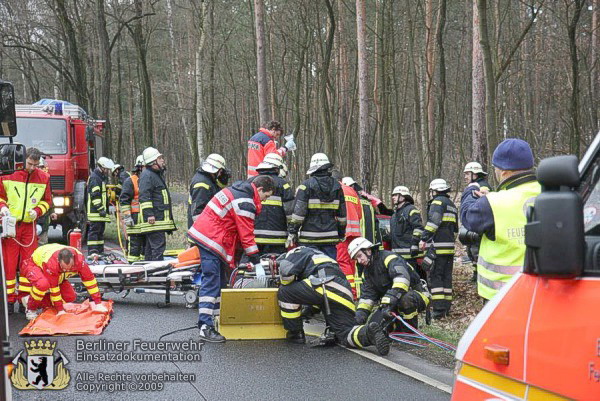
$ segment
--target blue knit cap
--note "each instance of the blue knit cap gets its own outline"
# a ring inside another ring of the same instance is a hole
[[[492,165],[502,170],[525,170],[533,168],[534,164],[534,160],[531,148],[527,142],[523,140],[514,138],[509,138],[500,143],[494,151],[492,161]]]

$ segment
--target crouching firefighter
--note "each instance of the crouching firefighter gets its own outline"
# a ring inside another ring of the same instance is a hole
[[[388,332],[392,330],[393,325],[386,324],[393,319],[392,313],[398,314],[412,326],[418,328],[418,313],[425,311],[429,304],[431,296],[428,291],[424,280],[422,280],[414,269],[406,260],[392,252],[379,249],[379,245],[375,244],[364,238],[360,237],[352,241],[349,247],[350,254],[364,269],[364,279],[361,297],[357,309],[355,318],[357,324],[364,324],[368,322],[376,322],[387,327]],[[379,303],[379,309],[373,311],[374,306]]]
[[[284,326],[288,332],[286,337],[288,341],[302,344],[306,342],[301,313],[302,304],[320,308],[325,313],[327,325],[335,335],[336,341],[343,345],[355,348],[363,348],[371,345],[375,345],[378,355],[388,355],[390,346],[389,339],[377,322],[371,322],[367,325],[355,323],[355,308],[351,288],[344,274],[334,260],[314,248],[298,247],[279,257],[278,261],[282,284],[278,292],[278,299]]]
[[[23,269],[23,280],[20,281],[19,290],[30,295],[23,298],[22,302],[26,307],[26,316],[30,321],[38,316],[38,310],[53,306],[58,311],[57,316],[65,314],[63,302],[74,302],[77,294],[68,280],[71,276],[79,275],[92,300],[91,306],[94,312],[105,313],[109,310],[101,304],[101,295],[95,278],[85,260],[84,255],[75,248],[57,244],[48,244],[38,248],[33,252],[32,257],[25,262]]]

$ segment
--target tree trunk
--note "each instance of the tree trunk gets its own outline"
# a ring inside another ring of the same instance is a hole
[[[206,11],[206,2],[202,1],[201,8],[198,18],[199,18],[198,24],[199,28],[198,33],[198,42],[195,55],[195,87],[196,119],[196,140],[197,138],[196,150],[194,153],[194,160],[198,162],[205,157],[205,129],[203,119],[204,112],[203,91],[203,70],[204,66],[203,53],[206,35],[205,31]]]
[[[488,160],[485,114],[485,81],[483,67],[483,60],[480,42],[479,27],[479,15],[477,5],[477,0],[473,0],[472,37],[472,86],[471,90],[472,100],[472,150],[471,159],[486,164]]]
[[[440,70],[439,75],[439,84],[438,99],[439,115],[436,134],[437,144],[434,176],[438,177],[442,175],[442,166],[444,146],[445,114],[446,92],[446,74],[445,55],[443,37],[446,21],[446,8],[447,10],[446,0],[440,0],[440,4],[436,32],[436,41],[438,49]]]
[[[262,124],[266,123],[269,119],[268,90],[268,79],[266,71],[266,55],[265,40],[264,17],[264,4],[263,0],[254,0],[255,23],[257,58],[257,83],[258,93],[259,113],[260,123]]]
[[[580,155],[580,150],[581,134],[579,118],[579,58],[578,60],[576,37],[577,27],[581,14],[582,8],[586,0],[575,0],[572,4],[575,8],[568,25],[568,35],[571,66],[572,82],[572,88],[569,109],[571,117],[571,131],[570,152],[578,156]]]
[[[486,133],[488,136],[488,154],[490,154],[492,149],[497,145],[496,101],[496,84],[489,38],[489,33],[487,13],[487,0],[477,0],[477,4],[479,17],[479,31],[484,70],[486,98],[485,110],[486,118]]]
[[[100,85],[100,97],[98,113],[98,117],[106,120],[105,127],[105,133],[107,133],[107,140],[105,141],[107,154],[112,155],[112,144],[114,139],[112,133],[110,121],[111,80],[112,78],[112,61],[108,33],[106,28],[105,7],[104,0],[96,0],[96,19],[99,42]]]
[[[335,22],[335,17],[333,7],[330,0],[325,0],[326,7],[328,12],[328,16],[327,37],[325,51],[321,72],[320,94],[321,104],[321,113],[325,129],[326,141],[326,153],[331,158],[335,157],[334,151],[335,141],[332,124],[328,97],[329,79],[329,70],[333,47],[335,31],[336,27]]]
[[[371,138],[369,134],[369,109],[368,86],[368,64],[366,34],[366,15],[365,0],[356,0],[357,41],[358,55],[359,105],[359,165],[360,177],[362,180],[362,186],[369,192],[371,184],[370,167],[370,146]]]
[[[600,42],[600,20],[599,16],[600,0],[592,0],[593,3],[592,8],[592,31],[591,38],[592,42],[591,47],[591,80],[592,122],[593,135],[595,135],[600,128],[600,123],[598,113],[598,107],[600,107],[600,103],[598,99],[600,88],[600,56],[599,52]]]

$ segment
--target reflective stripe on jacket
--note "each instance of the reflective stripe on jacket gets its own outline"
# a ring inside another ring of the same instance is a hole
[[[541,187],[532,174],[529,179],[519,185],[507,188],[501,184],[501,191],[489,193],[486,197],[491,207],[494,218],[494,240],[490,239],[486,233],[482,237],[477,265],[478,277],[478,294],[484,298],[491,299],[514,274],[522,270],[525,256],[524,229],[526,222],[526,210],[528,206],[533,205],[536,196],[540,194]]]
[[[254,184],[241,181],[228,188],[223,189],[214,196],[202,213],[196,220],[188,232],[188,237],[197,244],[210,250],[217,255],[227,264],[233,267],[234,263],[234,256],[237,248],[240,244],[246,254],[257,262],[259,251],[254,238],[254,225],[256,216],[261,212],[262,205],[258,193]]]
[[[263,160],[266,155],[270,153],[276,153],[281,156],[285,156],[286,150],[283,146],[277,149],[274,139],[268,131],[268,130],[261,128],[259,132],[252,136],[248,142],[248,156],[247,154],[248,166],[247,171],[248,177],[257,176],[258,174],[256,169]]]
[[[287,238],[288,220],[291,216],[293,207],[294,195],[290,185],[285,179],[278,177],[276,173],[267,173],[273,180],[275,184],[274,194],[262,202],[262,209],[255,221],[254,233],[257,244],[276,244],[281,245],[285,244]],[[252,177],[249,181],[253,181]]]
[[[98,222],[109,222],[110,218],[108,216],[102,217],[99,212],[107,212],[108,206],[108,201],[106,183],[106,178],[102,173],[100,169],[96,168],[90,175],[88,179],[87,190],[86,194],[87,198],[86,206],[87,208],[87,217],[89,221]]]
[[[52,204],[52,199],[49,182],[49,175],[38,168],[29,173],[25,170],[21,170],[6,176],[0,177],[2,184],[0,187],[0,208],[5,206],[8,207],[12,216],[16,217],[17,221],[28,222],[33,221],[29,215],[30,210],[35,210],[38,218],[47,213]]]
[[[142,234],[153,232],[167,231],[173,231],[177,229],[173,220],[171,200],[170,194],[167,188],[161,172],[156,171],[152,168],[145,168],[140,176],[139,183],[139,195],[141,219],[140,230]],[[155,217],[155,223],[151,224],[147,221],[151,217]]]

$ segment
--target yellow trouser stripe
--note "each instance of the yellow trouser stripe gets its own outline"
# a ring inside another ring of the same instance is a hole
[[[353,302],[350,301],[330,291],[326,292],[328,298],[336,302],[345,306],[355,312],[356,308],[356,307]],[[314,289],[320,294],[323,294],[323,289],[319,287]]]
[[[85,287],[89,287],[98,283],[95,281],[97,280],[93,279],[89,281],[82,281],[82,283]]]
[[[37,287],[32,287],[34,293],[38,295],[44,296],[46,292],[45,291],[43,292],[36,288]]]
[[[293,312],[289,312],[281,311],[281,316],[284,318],[292,319],[301,317],[301,311]]]
[[[352,337],[353,341],[358,347],[363,348],[363,346],[360,342],[358,338],[358,336],[360,328],[365,327],[363,326],[359,326],[355,328]]]
[[[95,294],[99,292],[99,288],[98,287],[94,287],[96,288],[88,289],[89,294],[91,295]]]

